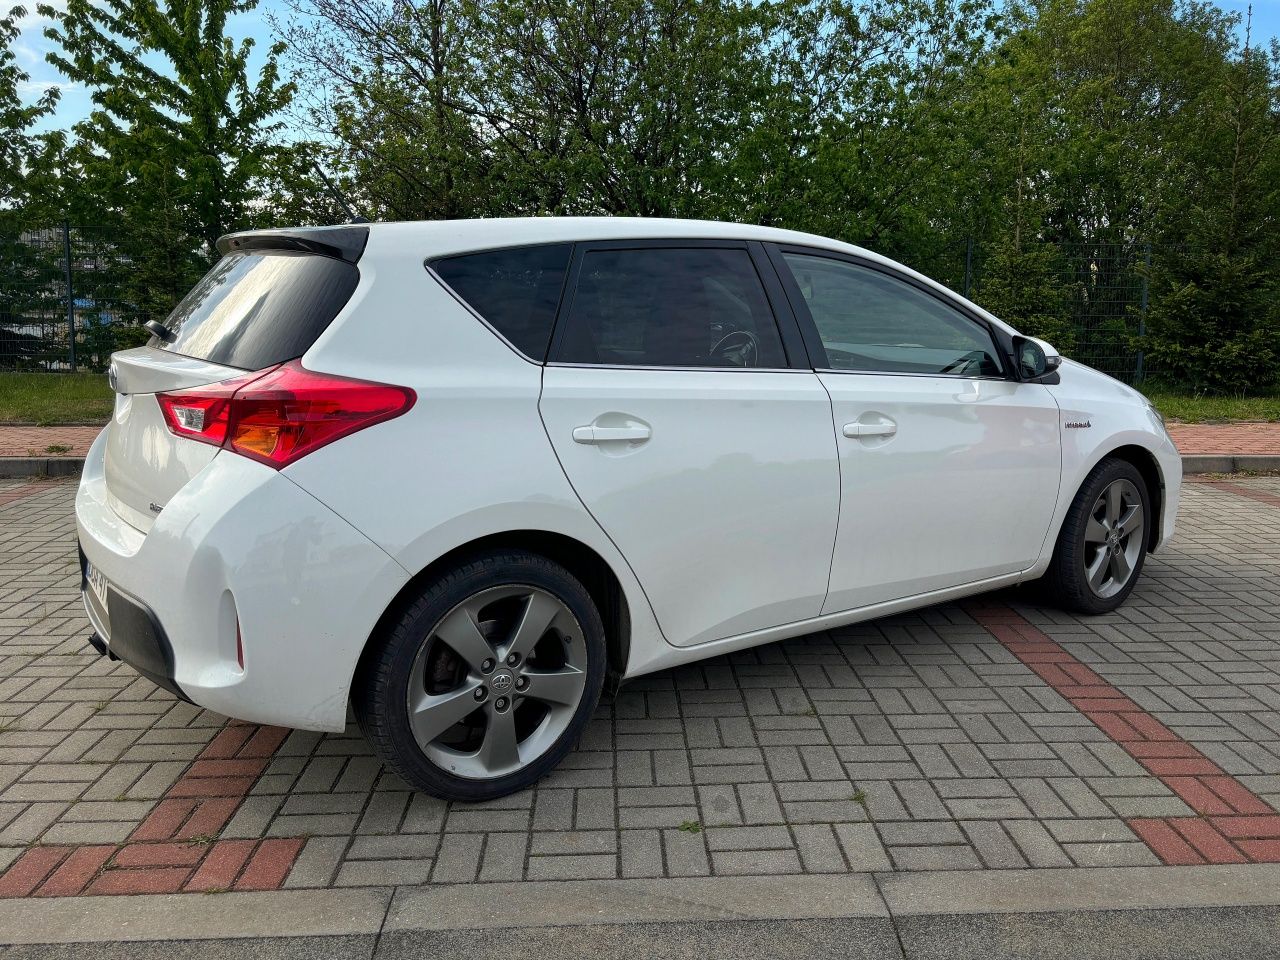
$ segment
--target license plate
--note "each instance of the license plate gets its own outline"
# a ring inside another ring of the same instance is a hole
[[[86,563],[86,578],[89,588],[97,599],[101,608],[105,612],[108,607],[107,597],[108,593],[108,584],[104,575],[90,563]]]

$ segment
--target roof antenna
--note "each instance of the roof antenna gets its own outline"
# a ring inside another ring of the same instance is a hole
[[[316,161],[312,160],[311,165],[333,197],[346,214],[348,223],[355,224],[369,223],[368,218],[358,215],[354,212],[341,193]]]

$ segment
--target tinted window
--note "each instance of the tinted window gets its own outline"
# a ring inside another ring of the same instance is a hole
[[[163,322],[176,337],[168,344],[152,337],[151,346],[216,363],[255,371],[303,355],[350,299],[360,277],[354,264],[313,254],[286,252],[231,253],[219,261]]]
[[[593,250],[585,254],[559,358],[565,362],[621,365],[777,368],[787,365],[774,317],[749,254],[742,249],[680,248]]]
[[[831,368],[863,371],[988,376],[999,376],[1001,369],[997,352],[986,329],[940,300],[903,281],[876,270],[829,258],[788,253],[784,257],[808,306],[827,353]]]
[[[467,304],[527,356],[540,361],[545,359],[571,250],[568,243],[500,250],[442,259],[432,263],[433,269]]]

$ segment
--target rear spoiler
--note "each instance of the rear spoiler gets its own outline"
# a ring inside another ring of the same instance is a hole
[[[367,226],[339,226],[335,227],[291,228],[239,232],[222,236],[217,242],[217,249],[222,254],[260,250],[293,250],[313,253],[342,260],[354,264],[359,260],[367,243],[369,232]]]

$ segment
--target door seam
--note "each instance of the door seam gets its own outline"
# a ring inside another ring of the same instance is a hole
[[[546,365],[543,365],[540,373],[537,406],[538,418],[552,453],[568,485],[585,512],[593,521],[604,538],[611,544],[630,572],[647,604],[654,623],[660,636],[667,645],[679,649],[667,637],[643,582],[622,549],[591,510],[574,484],[560,457],[541,409],[541,404],[545,381]]]

